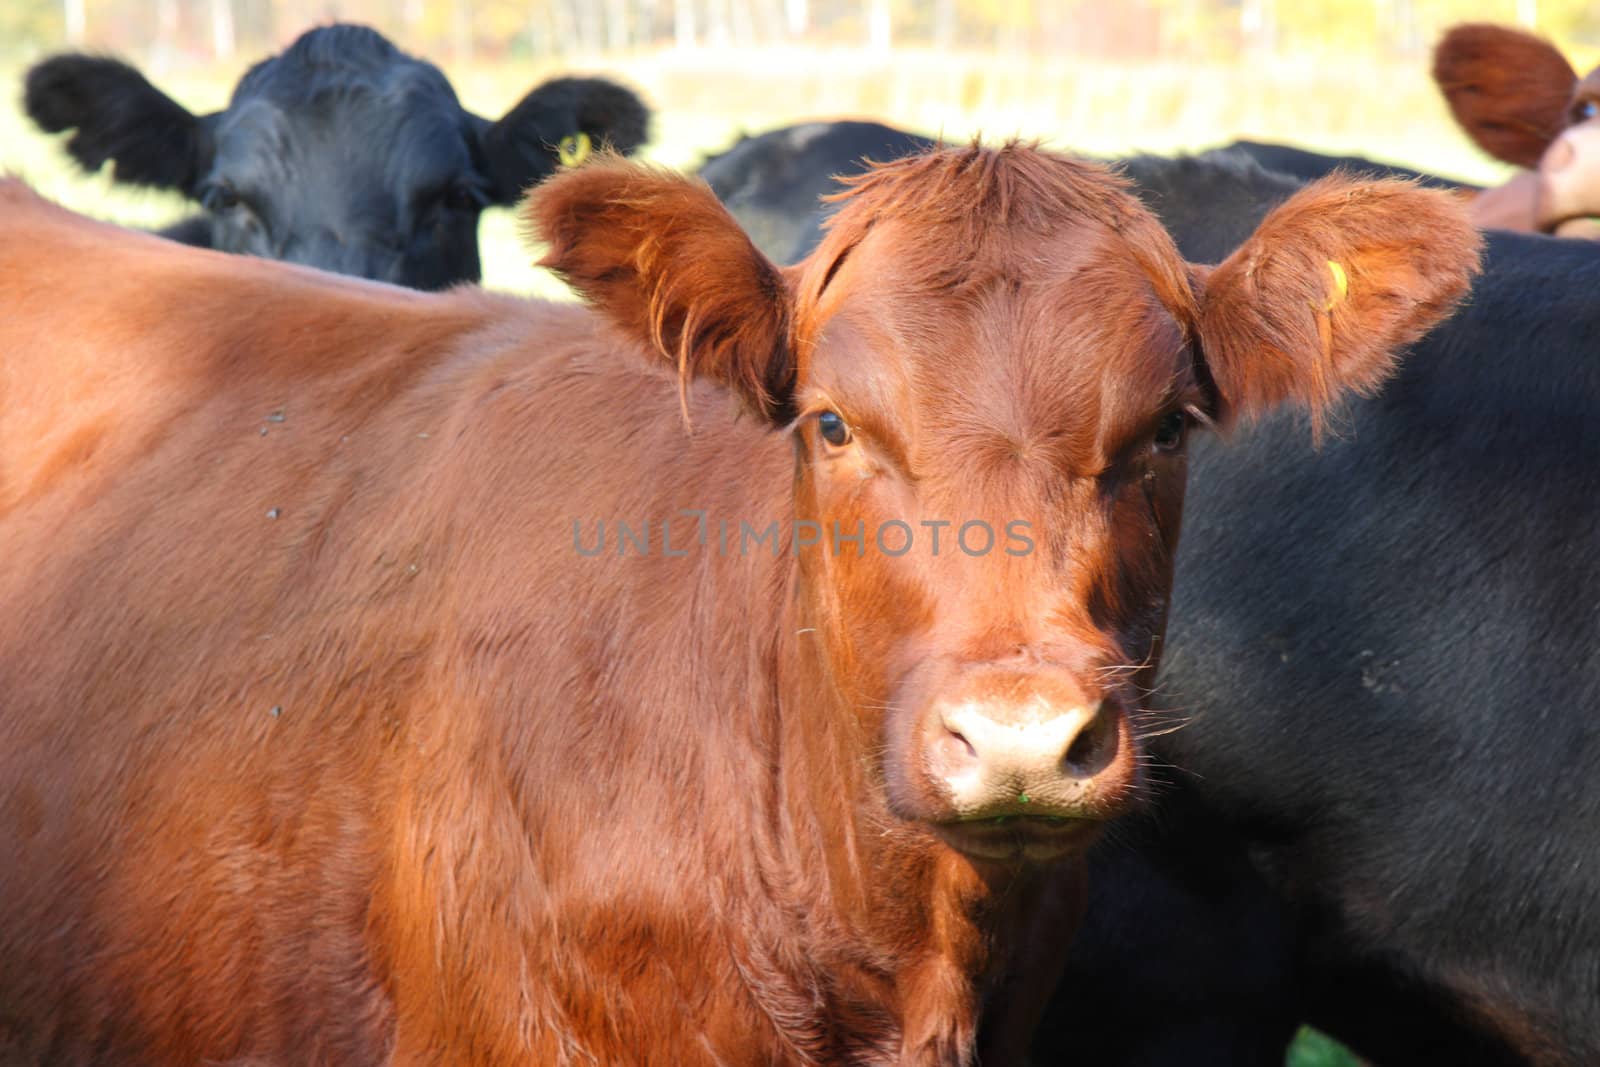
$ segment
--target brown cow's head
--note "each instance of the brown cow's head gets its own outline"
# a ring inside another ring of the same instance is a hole
[[[860,724],[889,808],[977,858],[1045,860],[1080,847],[1098,821],[1124,808],[1138,778],[1130,717],[1157,664],[1183,503],[1187,435],[1292,401],[1318,419],[1342,393],[1371,391],[1391,370],[1393,349],[1421,335],[1467,290],[1478,239],[1450,196],[1401,184],[1323,180],[1279,207],[1232,257],[1214,269],[1184,264],[1164,230],[1109,171],[1026,146],[945,150],[878,167],[855,182],[820,249],[791,269],[765,261],[705,186],[613,160],[555,180],[533,195],[530,215],[553,248],[546,260],[623,330],[688,376],[713,377],[794,444],[794,512],[819,524],[819,543],[801,554],[797,628],[816,652],[807,698]]]
[[[1479,147],[1496,159],[1530,170],[1499,188],[1486,191],[1475,208],[1483,224],[1593,237],[1593,228],[1580,220],[1600,215],[1600,68],[1581,80],[1562,54],[1549,42],[1519,30],[1491,24],[1464,24],[1449,30],[1435,48],[1433,75],[1459,124]]]

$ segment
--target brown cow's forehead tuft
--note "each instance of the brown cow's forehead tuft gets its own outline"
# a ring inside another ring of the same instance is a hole
[[[1146,275],[1154,292],[1188,334],[1195,320],[1194,297],[1174,243],[1150,212],[1130,192],[1126,179],[1104,166],[1044,150],[1034,143],[1011,140],[993,148],[980,145],[934,150],[876,166],[847,182],[849,188],[837,197],[842,207],[828,224],[828,234],[812,258],[814,284],[803,288],[819,296],[841,261],[885,222],[893,225],[895,250],[908,274],[924,274],[922,288],[956,291],[973,282],[984,283],[997,271],[1031,271],[1038,263],[1040,239],[1068,242],[1087,231],[1108,230],[1117,236],[1107,254],[1126,256]]]
[[[961,148],[937,149],[873,166],[860,175],[841,179],[848,188],[834,198],[844,205],[829,223],[829,230],[849,238],[852,226],[869,225],[874,217],[891,215],[908,222],[939,226],[962,224],[975,228],[1017,225],[1046,225],[1071,217],[1091,217],[1113,227],[1144,213],[1124,179],[1102,165],[1046,151],[1036,143],[1012,139],[994,148],[975,143]]]

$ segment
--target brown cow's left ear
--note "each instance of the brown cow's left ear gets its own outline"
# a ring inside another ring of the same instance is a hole
[[[796,367],[790,341],[791,290],[779,269],[762,255],[703,182],[604,155],[582,167],[553,177],[528,194],[524,217],[550,248],[541,265],[551,268],[629,335],[676,367],[683,382],[703,375],[735,390],[754,411],[777,425],[791,419]]]
[[[1449,30],[1435,47],[1433,76],[1458,123],[1479,147],[1496,159],[1529,169],[1537,168],[1545,150],[1568,124],[1568,109],[1578,76],[1565,58],[1551,43],[1526,32],[1492,24],[1461,24]]]
[[[1399,181],[1355,182],[1336,175],[1311,184],[1274,210],[1235,253],[1208,274],[1193,274],[1200,302],[1199,327],[1202,353],[1218,394],[1220,417],[1253,416],[1288,400],[1308,408],[1318,428],[1329,406],[1345,392],[1372,392],[1393,370],[1396,349],[1416,339],[1447,315],[1466,292],[1478,269],[1481,238],[1456,196]]]

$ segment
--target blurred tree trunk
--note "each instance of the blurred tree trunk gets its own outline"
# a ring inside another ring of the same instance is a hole
[[[550,7],[551,15],[554,26],[558,53],[564,55],[572,54],[580,49],[581,43],[576,22],[566,0],[551,0]]]
[[[66,42],[74,47],[81,47],[84,41],[86,26],[85,0],[63,0],[63,13]]]
[[[528,11],[528,31],[530,52],[535,57],[551,54],[556,51],[557,47],[547,5],[539,0],[534,0]]]
[[[576,11],[576,23],[578,32],[580,49],[587,53],[598,52],[601,47],[601,30],[599,5],[593,0],[574,0]]]
[[[1240,9],[1240,35],[1247,49],[1262,52],[1270,51],[1274,47],[1277,34],[1276,0],[1243,0]]]
[[[936,47],[942,50],[946,50],[952,47],[955,41],[957,25],[957,8],[955,0],[936,0],[934,11],[933,40]]]
[[[1423,40],[1416,15],[1416,0],[1379,0],[1380,27],[1391,50],[1402,55],[1410,56],[1420,53],[1423,47]]]
[[[692,48],[696,43],[696,28],[694,0],[674,0],[674,38],[676,46],[680,48]]]
[[[210,0],[211,31],[212,55],[218,61],[232,61],[236,51],[236,33],[231,0]]]
[[[628,0],[607,0],[605,10],[607,48],[614,53],[627,50],[631,38],[630,15],[630,5]]]
[[[463,64],[471,61],[473,52],[472,13],[470,0],[451,0],[450,15],[450,30],[452,59],[457,64]]]
[[[156,27],[156,34],[150,57],[152,63],[159,68],[170,66],[176,58],[179,47],[180,13],[178,0],[157,0],[155,5]]]
[[[866,0],[866,17],[868,32],[868,48],[875,52],[888,52],[892,43],[892,16],[890,0]]]
[[[754,13],[752,0],[729,0],[732,34],[734,43],[741,47],[747,47],[753,44],[755,40]]]
[[[726,47],[731,41],[730,23],[728,9],[728,0],[708,0],[706,7],[706,41],[713,47]]]

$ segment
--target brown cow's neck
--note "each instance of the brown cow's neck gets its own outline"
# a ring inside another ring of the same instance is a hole
[[[777,663],[777,761],[781,769],[775,845],[767,878],[794,917],[817,974],[831,978],[822,1013],[830,1022],[824,1042],[801,1044],[802,1050],[826,1062],[853,1058],[872,1048],[894,1062],[953,1064],[971,1061],[984,992],[1008,961],[993,945],[1017,943],[1039,907],[1039,879],[1011,870],[978,867],[924,830],[891,815],[875,766],[858,755],[882,751],[880,716],[868,701],[854,707],[827,672],[819,647],[825,633],[809,615],[792,570]],[[769,1018],[794,1017],[783,1003],[762,1003]]]

